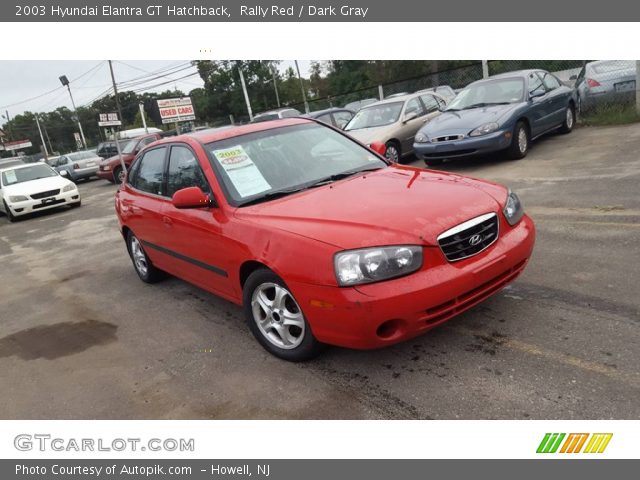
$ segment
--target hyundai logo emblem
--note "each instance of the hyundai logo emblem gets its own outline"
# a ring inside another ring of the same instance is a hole
[[[475,234],[469,238],[469,245],[471,246],[475,246],[482,242],[482,236],[479,234]]]

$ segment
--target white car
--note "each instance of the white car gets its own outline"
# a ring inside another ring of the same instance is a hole
[[[74,183],[63,177],[46,163],[32,163],[4,168],[0,168],[0,211],[4,212],[11,223],[16,217],[38,211],[66,205],[73,207],[79,207],[81,203],[80,193]]]

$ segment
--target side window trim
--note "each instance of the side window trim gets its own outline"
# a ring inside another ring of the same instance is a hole
[[[196,163],[202,174],[202,178],[203,178],[208,188],[208,193],[212,196],[214,191],[211,185],[211,183],[207,177],[200,161],[197,154],[189,144],[181,142],[175,142],[167,145],[167,154],[165,158],[164,180],[163,185],[163,192],[166,194],[168,191],[168,183],[170,162],[171,150],[175,147],[183,147],[188,149],[194,157],[196,161]],[[166,198],[172,198],[167,196]]]

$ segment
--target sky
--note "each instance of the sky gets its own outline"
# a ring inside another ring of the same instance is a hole
[[[59,77],[64,74],[71,82],[71,90],[76,106],[83,106],[102,96],[111,85],[111,79],[107,61],[94,60],[86,61],[0,61],[0,125],[5,123],[6,111],[11,118],[26,111],[37,112],[47,112],[61,106],[72,108],[69,94],[66,88],[62,88]],[[114,74],[117,83],[123,83],[118,90],[141,89],[151,92],[177,88],[185,92],[204,85],[198,74],[183,79],[179,78],[196,72],[196,67],[189,67],[187,60],[145,61],[126,60],[128,61],[113,61]],[[309,75],[310,61],[300,60],[299,64],[302,77]],[[294,61],[283,61],[280,65],[281,72],[294,65]],[[158,78],[149,79],[149,72],[159,72],[153,76],[164,75]]]

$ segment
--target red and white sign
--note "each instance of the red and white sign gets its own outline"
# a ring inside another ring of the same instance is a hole
[[[191,121],[196,119],[192,103],[190,97],[184,97],[180,98],[174,98],[157,100],[158,107],[163,124],[168,123],[172,123],[184,121]]]
[[[26,148],[32,147],[32,143],[30,140],[26,139],[25,140],[21,140],[9,142],[5,142],[4,144],[5,150],[9,151],[18,150]]]

